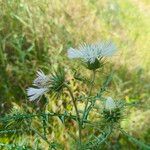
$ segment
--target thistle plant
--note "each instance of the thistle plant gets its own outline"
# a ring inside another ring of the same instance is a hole
[[[45,104],[47,105],[53,101],[52,97],[53,93],[60,96],[55,97],[59,100],[61,95],[68,93],[71,100],[71,104],[74,108],[71,112],[64,109],[64,113],[55,112],[45,108],[41,109],[40,113],[29,113],[30,111],[26,113],[22,113],[18,114],[18,110],[16,114],[12,115],[5,116],[4,118],[0,118],[1,121],[6,130],[0,131],[0,134],[9,133],[13,132],[17,133],[17,131],[21,132],[18,126],[14,132],[13,126],[13,122],[8,127],[9,121],[18,121],[22,123],[27,127],[27,132],[31,132],[43,140],[47,143],[50,149],[65,149],[64,146],[59,143],[51,142],[49,139],[50,134],[47,129],[48,128],[48,117],[56,117],[60,119],[64,124],[68,120],[72,120],[76,122],[75,129],[75,134],[73,134],[75,144],[73,149],[84,150],[97,150],[102,149],[102,147],[107,141],[110,135],[116,130],[120,131],[124,135],[130,140],[136,144],[141,148],[149,149],[149,146],[137,140],[124,131],[121,127],[120,122],[124,118],[126,109],[127,109],[128,105],[125,101],[113,99],[109,93],[108,96],[102,96],[107,89],[111,81],[113,75],[113,71],[109,74],[107,76],[101,87],[96,91],[95,86],[96,77],[98,70],[105,66],[105,61],[107,56],[112,56],[117,50],[116,46],[111,42],[101,42],[94,44],[84,44],[76,49],[71,47],[68,51],[68,57],[70,62],[73,59],[79,59],[84,66],[91,72],[91,79],[84,78],[86,77],[80,73],[75,72],[74,78],[76,82],[81,81],[88,87],[88,90],[84,92],[86,95],[77,94],[76,95],[71,85],[71,81],[67,77],[67,73],[63,67],[59,66],[55,71],[48,75],[47,75],[41,70],[37,71],[36,77],[33,81],[32,87],[27,88],[27,95],[30,103],[35,103],[38,101],[43,101],[44,96],[49,101]],[[37,118],[42,121],[42,126],[43,130],[38,130],[33,126],[34,122]],[[89,126],[93,130],[87,131],[89,135],[87,138],[85,135],[86,130],[90,129],[88,128]],[[11,145],[7,144],[0,143],[0,147],[6,146],[11,147]],[[99,116],[95,119],[91,119],[92,115]],[[30,146],[25,146],[23,147],[30,149]],[[82,107],[78,107],[80,103],[82,103]],[[78,137],[76,139],[76,133],[78,133]]]

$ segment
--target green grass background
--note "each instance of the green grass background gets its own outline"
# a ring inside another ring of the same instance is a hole
[[[149,107],[150,103],[150,44],[150,2],[146,0],[73,0],[7,0],[0,0],[0,114],[9,113],[13,103],[15,103],[21,106],[27,102],[26,89],[32,82],[35,76],[35,73],[39,68],[48,74],[52,68],[60,64],[71,72],[72,68],[78,69],[79,73],[84,68],[76,61],[70,62],[67,57],[67,49],[70,47],[76,47],[82,42],[90,43],[102,40],[113,40],[117,44],[118,51],[113,57],[107,60],[106,68],[101,72],[99,72],[96,86],[98,87],[102,81],[101,77],[109,73],[112,68],[115,72],[112,83],[109,90],[109,95],[115,98],[120,98],[126,100],[127,102],[140,101],[141,105],[131,110],[126,120],[121,124],[129,133],[147,143],[150,143],[150,129],[149,125],[150,115],[150,111]],[[89,72],[84,69],[84,75],[89,76]],[[125,146],[129,146],[127,142]],[[85,88],[80,87],[81,90]]]

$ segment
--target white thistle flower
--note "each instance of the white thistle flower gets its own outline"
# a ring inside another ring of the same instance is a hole
[[[106,100],[105,105],[105,109],[109,110],[111,113],[111,109],[112,110],[116,108],[116,104],[114,100],[110,97],[109,96]]]
[[[29,98],[30,101],[33,101],[39,98],[44,94],[48,92],[48,88],[33,88],[31,87],[27,89],[27,94]]]
[[[85,63],[86,62],[94,63],[96,59],[106,56],[112,56],[116,50],[116,46],[111,42],[99,42],[101,43],[91,44],[85,44],[81,45],[78,49],[70,48],[68,51],[68,57],[72,59],[75,58],[80,58],[84,59]]]
[[[39,87],[47,87],[50,81],[50,78],[44,74],[42,70],[38,70],[40,71],[37,71],[37,78],[33,81],[33,85]]]

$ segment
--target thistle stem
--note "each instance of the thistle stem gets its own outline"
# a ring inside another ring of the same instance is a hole
[[[68,90],[69,92],[74,106],[77,118],[76,119],[78,123],[79,137],[79,143],[81,147],[82,141],[82,137],[81,130],[82,130],[81,127],[82,129],[81,124],[80,117],[78,109],[76,103],[76,101],[73,95],[71,88],[66,84],[65,85],[65,86]]]
[[[83,114],[82,121],[82,125],[83,123],[83,121],[85,118],[86,113],[89,101],[89,96],[91,95],[92,89],[94,84],[96,71],[94,69],[93,72],[91,79],[91,84],[88,94],[87,98],[88,97],[86,102]]]
[[[46,137],[36,130],[32,127],[31,126],[31,130],[35,132],[33,133],[36,133],[38,135],[50,146],[51,144]]]

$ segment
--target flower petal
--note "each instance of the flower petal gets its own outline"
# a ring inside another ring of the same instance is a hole
[[[72,59],[73,58],[82,58],[82,56],[81,52],[72,48],[71,47],[68,51],[68,57]]]
[[[102,48],[101,53],[102,56],[111,56],[115,53],[117,49],[115,45],[111,42],[106,42],[102,44]]]
[[[107,110],[112,110],[116,108],[116,104],[114,100],[110,97],[109,96],[106,100],[105,107]]]
[[[81,58],[85,60],[87,62],[94,63],[96,59],[101,57],[108,56],[112,56],[116,50],[116,46],[111,42],[99,42],[101,43],[91,44],[85,44],[79,45],[81,46],[77,49],[70,48],[68,51],[68,57],[71,58]]]
[[[44,74],[42,70],[38,70],[40,71],[37,71],[37,78],[33,81],[33,85],[41,88],[42,87],[48,87],[48,84],[50,80],[49,77]]]
[[[44,94],[48,92],[48,88],[33,88],[31,87],[27,89],[27,94],[29,98],[30,101],[33,101],[40,97]]]

